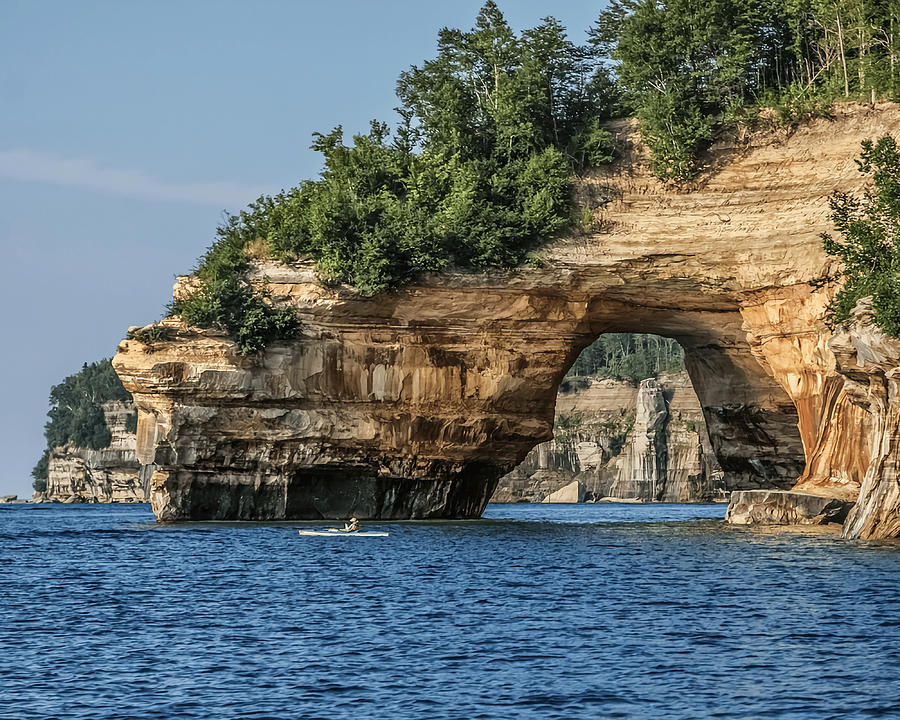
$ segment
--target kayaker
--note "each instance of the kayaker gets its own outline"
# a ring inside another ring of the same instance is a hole
[[[343,530],[346,532],[356,532],[360,530],[360,525],[358,519],[352,516],[349,521],[350,522],[345,523]]]

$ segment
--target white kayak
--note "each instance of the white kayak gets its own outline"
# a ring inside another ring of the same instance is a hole
[[[304,536],[334,536],[338,535],[343,536],[386,537],[390,534],[386,532],[347,531],[336,529],[328,529],[323,531],[319,530],[298,530],[299,535]]]

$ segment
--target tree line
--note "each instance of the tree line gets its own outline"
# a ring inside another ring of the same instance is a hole
[[[654,377],[663,372],[677,372],[685,369],[683,350],[676,340],[651,334],[619,333],[609,333],[599,336],[591,345],[584,349],[568,372],[566,378],[573,378],[595,376],[625,380],[635,383],[647,378]]]
[[[342,128],[315,135],[312,147],[324,157],[322,174],[274,197],[263,197],[219,227],[218,239],[196,269],[200,291],[170,308],[191,324],[228,329],[243,352],[252,352],[294,331],[291,321],[269,305],[254,300],[244,276],[249,251],[282,260],[314,259],[320,277],[327,283],[349,283],[367,295],[399,286],[425,273],[452,267],[483,269],[513,267],[523,262],[529,252],[570,225],[572,213],[570,177],[573,172],[611,159],[611,135],[600,127],[603,88],[593,83],[595,59],[589,48],[574,45],[553,17],[517,34],[511,29],[494,1],[486,2],[470,31],[446,28],[439,32],[436,57],[401,73],[397,85],[399,123],[394,127],[378,121],[346,143]]]
[[[782,122],[795,122],[816,114],[826,114],[835,99],[874,101],[879,98],[900,99],[900,4],[895,0],[693,0],[612,0],[590,31],[591,42],[611,76],[623,111],[638,118],[643,139],[652,152],[654,172],[663,179],[690,179],[699,169],[697,156],[721,128],[739,121],[754,122],[762,109]]]

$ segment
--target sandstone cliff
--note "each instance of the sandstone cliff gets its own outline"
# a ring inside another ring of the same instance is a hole
[[[809,285],[834,271],[817,235],[829,227],[827,198],[835,189],[858,191],[863,183],[854,163],[861,139],[900,132],[900,109],[885,105],[838,107],[834,120],[817,120],[791,133],[776,130],[714,147],[701,183],[688,193],[655,181],[631,123],[618,127],[622,162],[581,183],[581,197],[595,206],[599,233],[560,240],[543,251],[544,267],[494,274],[448,273],[397,292],[364,299],[346,288],[322,287],[308,265],[257,264],[252,277],[278,303],[292,304],[303,325],[301,338],[253,357],[241,357],[227,338],[167,320],[175,337],[149,346],[135,340],[123,341],[113,364],[139,408],[138,458],[157,467],[151,480],[151,499],[158,519],[216,518],[439,517],[479,515],[499,478],[521,461],[535,444],[551,439],[557,385],[581,349],[603,332],[648,332],[675,338],[682,344],[719,464],[732,486],[800,481],[825,493],[854,494],[865,478],[871,453],[860,447],[858,428],[872,422],[871,411],[853,401],[836,366],[822,312],[834,288]],[[894,531],[856,523],[847,532],[872,536]]]
[[[102,405],[106,421],[111,434],[111,441],[107,447],[96,450],[75,446],[71,444],[54,448],[50,453],[47,487],[44,493],[36,496],[37,501],[78,502],[149,502],[149,479],[153,469],[148,466],[142,467],[136,457],[136,437],[134,431],[128,429],[128,418],[136,412],[133,404],[128,402],[110,401]]]
[[[706,432],[702,409],[686,373],[664,374],[654,380],[644,381],[638,388],[625,381],[590,379],[587,386],[558,395],[554,439],[535,447],[514,471],[502,477],[492,498],[494,502],[540,502],[574,481],[581,486],[581,499],[589,501],[610,498],[671,502],[699,502],[722,498],[727,489],[724,474],[719,468]]]
[[[888,337],[873,325],[866,305],[861,303],[853,314],[852,321],[829,341],[829,347],[835,355],[836,369],[844,381],[843,394],[857,416],[861,415],[864,421],[849,432],[858,448],[859,457],[853,459],[856,466],[864,466],[864,473],[857,477],[861,484],[856,504],[850,511],[844,527],[845,534],[851,537],[883,538],[900,536],[900,431],[900,339]],[[840,441],[832,435],[827,440],[834,446]],[[830,453],[834,455],[839,451],[836,446]]]

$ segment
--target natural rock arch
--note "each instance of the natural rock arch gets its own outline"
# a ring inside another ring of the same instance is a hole
[[[620,141],[628,148],[623,163],[580,184],[582,196],[605,199],[597,213],[603,233],[558,241],[543,252],[544,266],[495,275],[445,274],[398,292],[371,298],[319,285],[310,266],[257,265],[253,277],[277,299],[296,306],[304,329],[296,342],[242,358],[226,337],[165,321],[179,330],[176,338],[147,347],[134,339],[123,342],[113,363],[139,408],[138,457],[156,468],[150,488],[158,519],[237,518],[473,516],[481,513],[496,479],[551,433],[557,385],[580,351],[602,332],[647,332],[678,338],[707,419],[711,439],[722,468],[750,484],[814,486],[853,495],[865,474],[869,455],[853,437],[831,435],[845,421],[862,428],[870,419],[844,397],[823,317],[832,288],[810,286],[832,270],[817,235],[828,227],[827,198],[834,189],[852,190],[861,186],[854,162],[862,138],[900,130],[900,111],[889,105],[878,112],[849,106],[835,122],[817,121],[787,137],[760,135],[742,147],[720,147],[702,186],[689,193],[666,188],[651,178],[631,126],[620,127]]]

